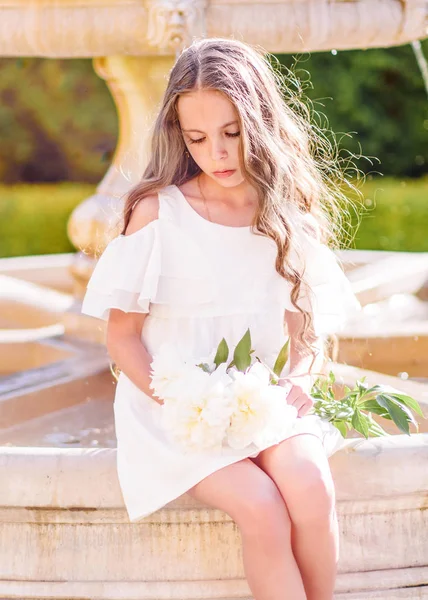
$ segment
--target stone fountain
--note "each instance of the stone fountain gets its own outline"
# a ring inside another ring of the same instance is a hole
[[[121,134],[114,159],[96,194],[77,207],[69,222],[69,236],[80,253],[0,260],[0,524],[0,598],[42,599],[156,600],[250,598],[243,573],[238,531],[227,515],[197,504],[185,494],[140,523],[128,523],[115,471],[116,454],[112,412],[114,383],[103,344],[104,325],[80,314],[80,301],[98,250],[117,232],[122,197],[138,177],[147,158],[150,127],[176,53],[195,36],[231,36],[259,45],[272,52],[294,52],[399,45],[427,36],[428,5],[425,0],[281,0],[277,2],[226,0],[156,0],[149,2],[137,0],[0,0],[0,56],[93,57],[96,73],[106,80],[117,106]],[[336,486],[341,535],[341,557],[336,591],[338,600],[428,598],[427,494],[428,484],[428,427],[422,420],[419,434],[367,440],[355,438],[330,459]],[[428,255],[344,251],[340,253],[355,291],[365,308],[362,318],[341,335],[331,365],[341,383],[351,383],[364,374],[369,381],[393,384],[417,398],[428,417],[428,310],[427,297]]]

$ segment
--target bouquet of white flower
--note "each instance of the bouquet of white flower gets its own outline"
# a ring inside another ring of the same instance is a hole
[[[184,360],[172,344],[164,344],[153,358],[151,387],[157,397],[163,400],[160,423],[173,442],[188,451],[205,449],[219,452],[224,445],[240,450],[252,444],[262,447],[279,442],[291,429],[297,417],[297,409],[286,402],[287,389],[276,385],[277,379],[287,359],[288,342],[282,350],[272,370],[258,359],[253,361],[250,334],[248,330],[235,349],[232,360],[228,365],[229,351],[227,343],[223,338],[214,354],[205,359],[197,361]]]
[[[289,340],[284,344],[272,368],[253,355],[249,329],[235,348],[232,359],[229,363],[229,349],[226,340],[222,339],[216,351],[208,358],[196,361],[183,359],[174,345],[165,343],[153,358],[151,387],[157,397],[163,400],[160,415],[160,425],[173,442],[183,450],[189,452],[202,450],[219,451],[225,446],[240,450],[252,444],[261,449],[279,442],[286,437],[293,427],[298,416],[296,408],[285,401],[290,388],[277,384],[288,358]],[[417,424],[410,410],[424,416],[416,400],[391,388],[376,386],[369,388],[360,380],[352,391],[347,387],[345,398],[336,400],[333,393],[334,376],[331,372],[326,381],[319,379],[314,384],[311,394],[315,401],[311,412],[332,423],[345,438],[347,429],[354,429],[366,436],[388,435],[372,418],[371,412],[393,420],[402,431],[409,434],[409,423]]]

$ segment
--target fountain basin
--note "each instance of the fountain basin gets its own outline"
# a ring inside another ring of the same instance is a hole
[[[0,451],[0,597],[26,599],[159,600],[251,598],[244,576],[239,532],[228,515],[200,504],[185,494],[136,524],[128,521],[116,473],[116,453],[112,410],[113,390],[111,373],[101,372],[90,396],[75,394],[75,402],[67,403],[55,392],[56,407],[34,417],[5,427],[0,436]],[[336,489],[341,541],[341,553],[335,599],[340,600],[428,598],[428,545],[425,540],[428,523],[428,432],[366,440],[357,438],[347,440],[344,447],[330,458]],[[424,384],[406,382],[422,391]],[[422,402],[426,414],[428,405]]]
[[[116,454],[112,404],[115,386],[102,340],[106,334],[102,325],[77,313],[65,288],[58,294],[41,293],[40,282],[29,277],[24,287],[31,300],[29,307],[42,317],[37,325],[62,324],[63,334],[20,344],[25,371],[2,375],[0,385],[0,598],[27,600],[53,599],[58,600],[192,600],[249,599],[251,595],[244,577],[239,530],[225,513],[203,506],[185,494],[136,524],[128,521],[116,473]],[[428,598],[428,546],[426,542],[428,498],[428,421],[420,420],[420,434],[365,440],[352,437],[330,460],[336,487],[341,541],[341,554],[335,599],[340,600]],[[428,417],[428,385],[414,381],[403,381],[378,373],[363,373],[352,367],[336,364],[332,367],[340,383],[352,384],[362,375],[368,375],[367,383],[388,383],[416,397]],[[395,351],[403,360],[418,355],[421,360],[410,376],[426,377],[422,334],[415,354],[403,353],[402,343]],[[25,352],[33,343],[48,350],[37,358],[44,364],[32,364]],[[20,290],[15,272],[6,274],[14,302]],[[14,336],[32,323],[7,319],[5,325],[14,327]],[[353,351],[345,338],[340,340],[339,354]],[[43,285],[49,284],[49,273],[45,273]],[[58,309],[63,303],[70,307],[64,312]],[[42,321],[52,311],[52,322]],[[361,363],[366,367],[369,361],[364,355]],[[403,325],[409,338],[409,323]],[[381,422],[387,430],[391,423]]]
[[[202,506],[185,494],[138,523],[129,524],[124,508],[115,468],[116,452],[114,448],[67,448],[3,447],[0,452],[1,505],[0,510],[0,597],[25,599],[30,598],[131,600],[250,598],[250,593],[244,578],[239,532],[227,514]],[[353,439],[330,459],[337,490],[337,503],[341,534],[341,555],[336,591],[338,600],[373,598],[388,600],[399,598],[428,598],[428,547],[427,543],[428,434],[367,440]]]
[[[154,55],[171,53],[184,37],[195,35],[238,37],[264,47],[273,52],[290,52],[389,46],[403,44],[426,36],[426,3],[422,0],[407,0],[403,3],[392,0],[355,0],[348,2],[341,0],[288,0],[269,2],[261,0],[245,3],[234,0],[215,0],[209,3],[197,2],[189,4],[173,2],[164,5],[160,2],[144,3],[134,0],[63,0],[56,2],[17,0],[0,0],[0,55],[9,56],[83,57],[125,55]]]

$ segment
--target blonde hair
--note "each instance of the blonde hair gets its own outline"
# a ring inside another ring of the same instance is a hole
[[[296,305],[304,275],[287,262],[293,244],[297,244],[289,215],[289,209],[292,204],[302,214],[311,215],[308,228],[325,243],[334,242],[342,219],[337,200],[343,197],[340,188],[341,173],[337,166],[337,150],[320,129],[311,121],[311,110],[286,83],[284,76],[272,67],[269,57],[247,44],[231,39],[211,38],[194,41],[178,58],[171,72],[163,101],[154,126],[150,160],[141,180],[129,193],[125,204],[123,233],[125,232],[134,205],[145,197],[173,184],[179,186],[202,172],[191,156],[186,156],[186,148],[178,119],[177,100],[181,95],[197,90],[214,90],[222,92],[236,108],[240,125],[240,155],[242,172],[247,181],[257,190],[259,201],[253,224],[253,232],[272,238],[277,245],[276,271],[292,284],[291,300],[296,309],[304,315],[304,326],[297,336],[300,346],[314,354],[310,333],[313,316]]]

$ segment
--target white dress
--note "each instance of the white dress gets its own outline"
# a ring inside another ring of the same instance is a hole
[[[98,261],[88,285],[82,308],[83,313],[107,320],[110,307],[129,312],[149,313],[142,329],[142,341],[152,356],[163,342],[172,340],[187,357],[208,356],[224,336],[233,347],[249,327],[256,355],[271,362],[286,340],[284,310],[296,310],[290,302],[291,285],[275,271],[276,245],[272,240],[253,233],[250,227],[225,226],[208,221],[193,209],[177,186],[171,185],[159,192],[159,217],[133,234],[118,237],[111,241]],[[240,451],[225,447],[223,453],[181,453],[172,447],[159,427],[156,412],[163,408],[138,388],[121,372],[115,393],[114,410],[117,441],[117,472],[129,518],[138,521],[184,493],[208,475],[225,466],[245,458],[256,456],[260,450],[252,445]],[[313,289],[312,304],[316,330],[320,334],[339,329],[349,314],[360,307],[332,251],[305,232],[298,220],[302,216],[296,212],[290,213],[299,241],[298,261],[304,259],[308,281]],[[343,438],[335,427],[315,416],[306,416],[298,419],[291,435],[310,433],[321,437],[328,457],[342,445]],[[302,294],[299,304],[304,307],[307,300]]]

